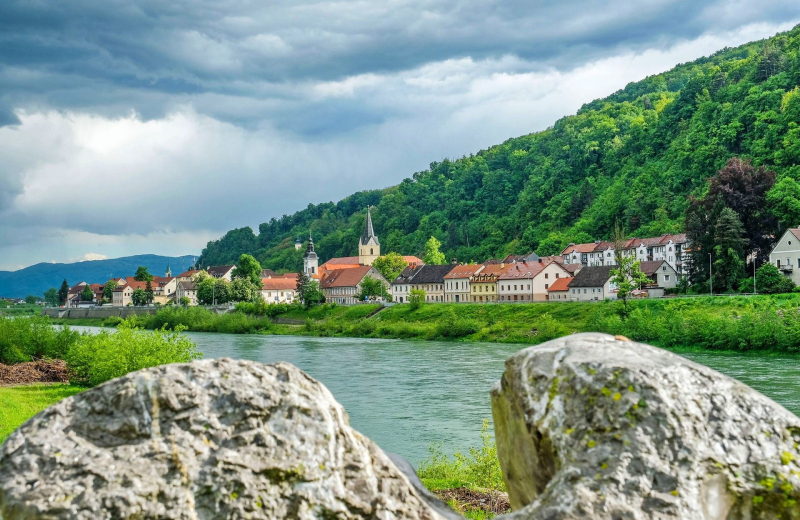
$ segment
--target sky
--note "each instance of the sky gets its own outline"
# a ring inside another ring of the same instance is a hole
[[[168,255],[199,254],[208,241],[235,227],[252,226],[316,203],[338,200],[356,191],[388,187],[444,158],[456,158],[549,126],[585,103],[610,94],[629,83],[730,46],[770,36],[800,23],[800,3],[795,0],[503,0],[270,0],[3,0],[0,4],[0,270],[13,270],[40,262],[71,262],[148,253]]]

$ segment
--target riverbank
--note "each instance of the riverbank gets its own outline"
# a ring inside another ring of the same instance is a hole
[[[67,397],[74,395],[87,388],[75,385],[65,384],[54,384],[50,385],[38,385],[7,387],[0,387],[0,444],[18,427],[37,413]]]
[[[417,310],[404,303],[383,309],[378,304],[366,304],[349,307],[325,305],[308,310],[289,306],[278,316],[303,325],[276,323],[272,317],[236,312],[219,315],[200,308],[163,308],[153,315],[135,317],[136,324],[151,329],[183,325],[191,331],[235,333],[251,333],[308,336],[491,342],[523,344],[535,344],[577,332],[605,332],[675,350],[794,353],[800,353],[800,294],[659,299],[631,301],[629,317],[621,319],[621,301],[508,304],[425,304]],[[77,320],[53,321],[59,323],[104,326],[115,325],[116,320],[84,322]]]

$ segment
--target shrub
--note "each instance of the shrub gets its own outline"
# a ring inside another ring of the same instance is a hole
[[[567,335],[569,333],[568,329],[551,316],[549,313],[544,313],[535,324],[538,331],[537,338],[536,337],[537,342],[543,342]]]
[[[412,310],[416,310],[420,309],[425,301],[426,294],[424,290],[418,289],[412,289],[409,294],[408,301],[410,305]]]
[[[8,364],[30,361],[37,358],[62,358],[69,349],[73,345],[80,339],[80,334],[67,327],[54,327],[48,318],[40,316],[23,317],[13,318],[0,315],[0,362]]]
[[[178,326],[173,332],[162,329],[150,332],[137,328],[132,321],[124,320],[118,327],[116,332],[104,331],[93,335],[85,334],[70,348],[65,357],[72,376],[71,382],[83,385],[93,386],[137,370],[169,363],[186,362],[201,357],[194,343],[182,334],[184,327]]]
[[[430,448],[430,457],[420,463],[417,472],[420,478],[429,481],[446,481],[449,487],[467,487],[475,489],[487,489],[504,491],[505,487],[500,466],[495,443],[490,433],[488,418],[484,419],[481,431],[481,446],[477,448],[470,448],[468,454],[457,453],[451,458],[444,454],[441,449],[441,445],[435,445]]]
[[[480,331],[482,327],[478,321],[474,319],[461,317],[457,317],[454,312],[451,310],[437,321],[434,331],[434,336],[444,338],[462,338],[476,333]]]

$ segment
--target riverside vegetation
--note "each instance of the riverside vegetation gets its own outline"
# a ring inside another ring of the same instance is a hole
[[[234,312],[218,315],[200,307],[167,307],[152,315],[140,315],[129,321],[141,328],[174,330],[183,327],[191,331],[237,333],[286,334],[293,335],[472,341],[535,344],[577,332],[604,332],[671,349],[685,349],[793,353],[800,352],[800,293],[774,295],[676,298],[630,301],[628,315],[623,315],[620,301],[513,304],[421,304],[418,308],[410,304],[401,304],[383,309],[377,304],[365,304],[348,307],[326,304],[307,309],[291,305],[239,304]],[[121,319],[93,320],[85,324],[115,326]],[[277,316],[296,323],[292,324],[274,322]]]

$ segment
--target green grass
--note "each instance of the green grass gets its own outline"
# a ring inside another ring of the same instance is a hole
[[[0,314],[11,316],[30,315],[40,315],[42,311],[42,307],[38,305],[24,304],[15,305],[4,302],[0,303]]]
[[[10,387],[0,387],[0,442],[4,441],[14,430],[30,418],[39,412],[65,398],[73,395],[85,389],[79,386],[64,384],[56,384],[52,385],[41,385]]]

